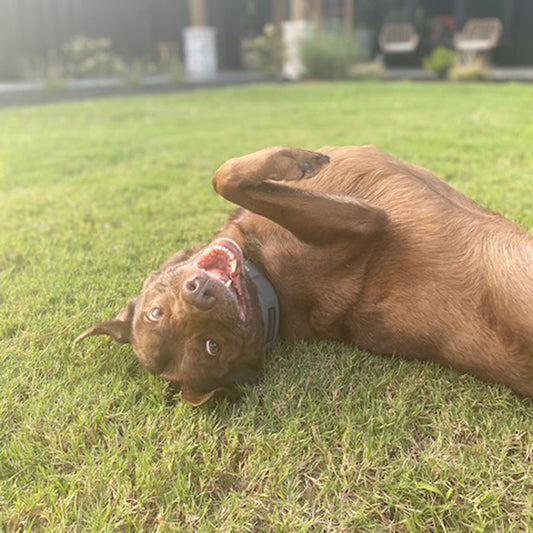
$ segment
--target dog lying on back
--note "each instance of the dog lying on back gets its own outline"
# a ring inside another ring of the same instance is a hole
[[[108,334],[120,343],[131,343],[140,363],[180,387],[186,400],[197,406],[218,393],[237,395],[236,384],[257,381],[261,371],[265,346],[273,342],[278,330],[281,338],[336,339],[378,354],[395,354],[406,358],[431,359],[487,380],[506,384],[520,395],[533,396],[533,237],[513,223],[485,209],[427,171],[394,158],[370,146],[325,148],[317,152],[281,147],[269,148],[225,162],[213,176],[214,189],[225,198],[241,206],[207,246],[179,252],[146,279],[141,292],[115,319],[97,324],[81,334],[75,342],[91,335]]]

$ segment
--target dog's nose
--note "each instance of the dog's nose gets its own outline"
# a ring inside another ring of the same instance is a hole
[[[185,300],[192,305],[203,311],[209,310],[214,306],[216,299],[212,286],[212,282],[207,276],[195,276],[186,280],[183,285],[182,293]]]

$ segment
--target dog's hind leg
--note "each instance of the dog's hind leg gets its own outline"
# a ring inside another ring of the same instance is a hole
[[[283,184],[278,181],[293,181],[311,178],[329,164],[329,157],[320,153],[299,149],[279,147],[265,149],[245,156],[228,160],[216,172],[213,178],[213,184],[216,191],[227,199],[249,210],[266,217],[290,231],[304,242],[315,244],[328,244],[350,240],[368,241],[381,232],[388,222],[387,214],[381,209],[362,201],[347,197],[320,193]]]

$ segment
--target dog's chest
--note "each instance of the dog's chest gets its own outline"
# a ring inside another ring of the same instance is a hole
[[[359,262],[340,262],[335,260],[335,254],[323,247],[319,249],[303,246],[298,251],[298,247],[277,252],[274,256],[268,257],[268,246],[265,251],[264,268],[278,295],[281,309],[281,320],[280,329],[282,337],[299,338],[330,338],[341,339],[347,330],[346,320],[352,320],[357,313],[358,302],[364,283],[364,265]]]

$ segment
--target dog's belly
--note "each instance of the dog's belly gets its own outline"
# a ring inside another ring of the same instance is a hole
[[[356,311],[344,317],[341,324],[336,328],[336,338],[346,343],[354,344],[361,349],[382,355],[396,355],[410,359],[424,359],[443,360],[442,346],[438,343],[438,337],[430,334],[425,328],[418,328],[413,324],[394,322],[381,311],[377,310]]]

